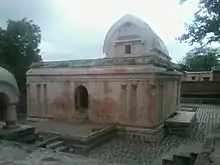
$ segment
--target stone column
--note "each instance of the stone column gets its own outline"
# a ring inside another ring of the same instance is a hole
[[[10,129],[17,128],[19,126],[18,123],[16,108],[16,104],[9,104],[7,109],[6,112],[6,122],[5,129]]]

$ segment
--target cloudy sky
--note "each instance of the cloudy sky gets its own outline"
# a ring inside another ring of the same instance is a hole
[[[109,28],[121,17],[126,14],[131,14],[147,22],[162,39],[165,43],[169,51],[173,61],[179,61],[189,49],[188,45],[182,44],[175,40],[184,30],[184,23],[189,22],[193,19],[193,15],[197,8],[197,0],[189,0],[183,5],[179,5],[179,0],[0,0],[0,26],[5,28],[7,19],[17,20],[26,17],[32,20],[41,27],[42,33],[42,42],[40,46],[43,60],[59,60],[89,58],[98,58],[103,57],[102,48],[105,36]]]

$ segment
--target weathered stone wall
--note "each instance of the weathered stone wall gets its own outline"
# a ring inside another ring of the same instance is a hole
[[[34,82],[34,81],[30,82],[27,88],[27,104],[28,110],[27,112],[29,117],[47,118],[62,119],[69,119],[73,116],[74,110],[74,84],[73,82],[59,81],[52,81],[49,79],[38,82]]]
[[[182,82],[181,91],[181,95],[184,95],[182,96],[189,94],[207,94],[205,95],[212,94],[220,94],[220,90],[219,81],[202,81],[188,82],[184,81]]]
[[[72,118],[75,112],[75,102],[74,96],[75,90],[78,86],[82,85],[87,88],[89,96],[89,106],[88,111],[90,120],[97,122],[112,123],[116,123],[126,125],[131,125],[129,124],[140,126],[149,126],[154,123],[156,113],[155,106],[156,95],[155,90],[149,82],[150,81],[145,81],[136,83],[123,81],[92,81],[90,82],[86,81],[64,82],[66,81],[43,82],[31,82],[28,91],[28,116],[31,117],[49,118],[60,119],[64,119],[66,120]]]
[[[125,125],[140,126],[144,126],[144,127],[148,126],[150,127],[156,124],[155,117],[156,113],[155,106],[155,90],[152,86],[149,81],[144,81],[136,83],[132,82],[133,81],[128,82],[124,81],[125,82],[101,82],[100,84],[90,83],[92,87],[91,89],[97,89],[99,86],[98,90],[91,91],[92,95],[90,99],[90,118],[92,121],[108,123],[115,123]]]
[[[220,90],[219,81],[203,81],[187,82],[183,81],[181,87],[181,103],[185,103],[202,104],[214,104],[219,105],[220,103],[220,98],[219,100],[220,94]]]
[[[191,81],[189,82],[193,81],[191,82],[198,81],[213,81],[214,78],[212,77],[214,76],[212,71],[202,71],[198,72],[185,72],[182,77],[183,81]],[[205,80],[208,78],[210,80]]]
[[[180,102],[180,90],[181,84],[179,79],[167,79],[163,80],[158,80],[158,95],[157,99],[158,99],[157,107],[158,111],[157,114],[159,123],[162,123],[172,112],[176,110]]]

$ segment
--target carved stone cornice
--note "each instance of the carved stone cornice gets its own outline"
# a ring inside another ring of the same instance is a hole
[[[153,54],[142,56],[131,57],[127,57],[107,58],[97,59],[77,60],[59,61],[43,62],[37,63],[33,63],[31,66],[31,68],[53,68],[60,67],[58,68],[67,67],[85,67],[104,66],[110,66],[129,65],[140,65],[153,64],[153,65],[165,68],[172,68],[172,65],[171,61],[162,59],[157,54],[151,53]]]

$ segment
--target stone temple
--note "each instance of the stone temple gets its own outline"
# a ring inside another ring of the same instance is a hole
[[[103,47],[104,58],[98,59],[73,60],[65,61],[56,61],[37,63],[32,64],[27,73],[27,96],[28,110],[27,115],[30,120],[52,119],[53,120],[70,121],[78,119],[86,120],[95,123],[103,123],[115,125],[118,130],[131,136],[141,135],[141,137],[147,141],[158,141],[164,136],[163,124],[166,118],[175,111],[179,104],[181,79],[181,74],[175,70],[175,66],[171,61],[168,50],[163,42],[147,23],[131,15],[126,15],[120,19],[111,27],[106,36]]]

